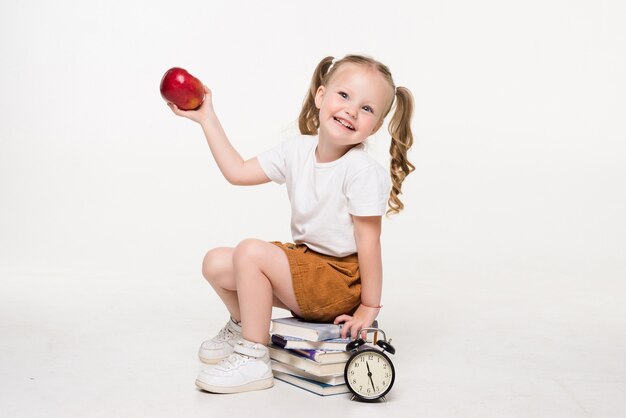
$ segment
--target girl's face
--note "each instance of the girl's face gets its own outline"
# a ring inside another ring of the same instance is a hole
[[[320,136],[340,146],[354,145],[362,142],[378,130],[382,126],[384,113],[389,106],[393,97],[392,88],[382,75],[375,69],[362,65],[347,63],[340,67],[326,85],[318,88],[315,99],[316,106],[319,110]]]

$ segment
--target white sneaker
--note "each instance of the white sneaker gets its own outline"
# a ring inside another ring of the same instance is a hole
[[[196,379],[196,386],[206,391],[217,393],[236,393],[248,391],[266,389],[272,387],[274,383],[269,354],[267,347],[261,344],[254,343],[241,339],[235,345],[233,354],[215,366],[202,371]]]
[[[209,340],[204,341],[201,345],[198,354],[201,361],[208,364],[214,364],[226,358],[233,353],[234,346],[237,340],[241,338],[242,334],[241,326],[234,322],[232,317],[225,326],[220,331],[216,336]]]

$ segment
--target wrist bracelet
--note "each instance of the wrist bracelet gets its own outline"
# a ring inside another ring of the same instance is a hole
[[[370,306],[365,304],[361,302],[360,304],[363,306],[367,307],[368,308],[379,309],[383,307],[383,305],[375,306]]]

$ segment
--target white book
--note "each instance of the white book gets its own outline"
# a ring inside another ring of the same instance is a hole
[[[326,376],[317,376],[311,373],[305,371],[294,366],[272,360],[271,365],[273,371],[281,372],[311,380],[317,381],[323,383],[333,386],[339,385],[345,383],[344,375],[343,372],[339,374]]]
[[[268,348],[269,350],[270,358],[280,362],[288,364],[317,376],[329,376],[339,374],[344,372],[346,361],[334,363],[319,363],[315,361],[290,352],[290,350],[285,350],[281,348],[270,345]]]
[[[304,321],[293,317],[282,318],[272,319],[272,334],[277,334],[301,338],[310,341],[319,341],[323,340],[336,339],[341,337],[342,324],[322,323],[316,323]]]
[[[274,334],[299,338],[310,341],[321,341],[341,338],[341,332],[344,324],[322,323],[309,322],[293,317],[280,318],[272,319],[271,323],[272,325],[271,333]],[[379,323],[375,320],[371,327],[377,328]]]

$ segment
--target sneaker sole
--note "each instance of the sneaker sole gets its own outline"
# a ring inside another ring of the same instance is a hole
[[[198,380],[195,381],[196,386],[203,390],[208,392],[225,394],[245,392],[249,391],[262,390],[270,388],[274,385],[274,381],[273,377],[255,381],[243,385],[230,387],[216,386],[210,385]]]
[[[199,356],[199,359],[202,363],[212,365],[219,363],[222,360],[228,357],[229,356],[226,356],[218,358],[211,359]]]

